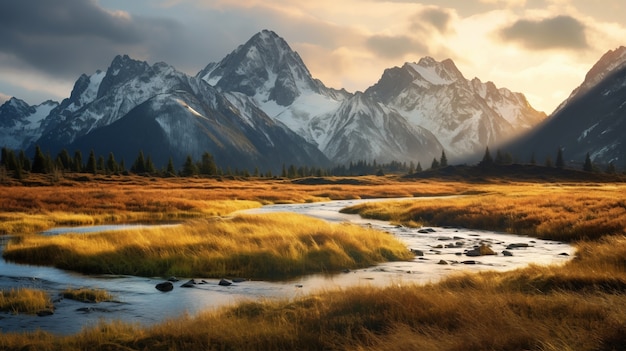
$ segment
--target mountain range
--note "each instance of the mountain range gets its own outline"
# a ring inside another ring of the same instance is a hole
[[[525,159],[530,159],[532,154],[539,163],[549,157],[554,159],[560,148],[566,162],[574,164],[583,164],[588,153],[593,162],[604,165],[611,163],[623,169],[626,155],[626,99],[626,47],[622,46],[603,55],[587,74],[582,84],[574,90],[566,100],[547,118],[526,134],[504,147]]]
[[[445,152],[449,160],[462,162],[483,153],[486,147],[506,146],[524,153],[529,145],[551,151],[559,146],[542,145],[535,138],[546,139],[543,133],[570,111],[581,111],[571,106],[597,91],[599,96],[593,102],[608,103],[600,97],[609,88],[610,95],[623,93],[618,86],[622,65],[614,63],[624,59],[624,55],[614,54],[598,63],[583,85],[550,117],[533,109],[523,95],[478,79],[467,80],[451,60],[437,61],[430,57],[385,70],[378,82],[362,92],[353,93],[328,87],[313,77],[299,55],[276,33],[264,29],[218,62],[210,63],[194,76],[189,76],[162,62],[151,65],[122,55],[115,57],[108,69],[79,77],[69,97],[59,103],[48,101],[33,107],[14,97],[0,107],[0,146],[31,150],[37,145],[53,154],[64,148],[103,155],[113,152],[117,159],[133,160],[140,150],[150,155],[157,166],[163,166],[170,157],[180,166],[188,154],[198,160],[204,151],[211,152],[219,166],[245,169],[260,168],[274,171],[286,164],[326,167],[361,160],[383,162],[395,161],[420,163],[425,166]],[[593,131],[608,131],[602,122],[590,130],[592,120],[579,123],[588,129],[587,136],[597,138]]]

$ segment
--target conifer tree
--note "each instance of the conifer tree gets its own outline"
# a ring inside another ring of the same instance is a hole
[[[101,172],[105,171],[106,167],[105,164],[105,160],[103,156],[102,155],[98,157],[97,164],[97,170]]]
[[[46,158],[38,145],[37,144],[35,151],[35,153],[31,170],[32,173],[46,173],[47,171],[47,163]]]
[[[206,152],[205,151],[202,155],[199,169],[199,173],[203,175],[207,175],[211,176],[217,174],[217,167],[215,163],[214,158],[210,153]]]
[[[565,165],[564,162],[563,153],[562,148],[559,147],[557,152],[556,163],[556,168],[561,169],[563,169]]]
[[[78,172],[82,172],[83,166],[83,161],[82,154],[80,150],[76,150],[74,154],[73,167],[73,171]]]
[[[442,150],[442,151],[439,163],[439,167],[443,168],[448,166],[448,163],[446,155],[444,150]]]
[[[30,160],[26,155],[25,151],[24,150],[20,150],[19,156],[17,160],[17,167],[18,167],[24,171],[29,172],[30,172],[31,168],[32,165]]]
[[[198,174],[198,170],[197,167],[192,158],[190,154],[186,158],[184,165],[183,163],[183,168],[181,172],[181,175],[186,177],[190,177]]]
[[[614,174],[616,173],[616,169],[613,161],[609,162],[608,164],[605,172],[608,174]]]
[[[107,172],[114,173],[118,172],[118,165],[114,157],[114,156],[113,152],[110,152],[107,160],[106,167]]]
[[[156,173],[156,168],[152,160],[150,155],[148,155],[145,164],[145,172],[149,174],[153,174]]]
[[[438,168],[439,168],[439,161],[435,158],[433,158],[433,160],[431,164],[431,169],[434,170]]]
[[[589,153],[586,153],[585,162],[584,160],[583,170],[587,172],[592,172],[593,170],[593,165]]]
[[[66,149],[62,149],[57,156],[57,165],[64,170],[70,171],[72,168],[72,160],[67,150]]]
[[[481,166],[490,166],[493,164],[493,160],[488,147],[486,147],[485,153],[483,158],[482,161],[478,164]]]
[[[418,163],[415,170],[417,172],[422,172],[423,170],[420,162],[418,162]]]
[[[168,161],[167,167],[166,170],[166,174],[167,176],[171,176],[176,174],[176,172],[175,168],[173,164],[173,160],[171,156]]]
[[[7,171],[14,171],[19,168],[18,164],[18,160],[15,156],[15,152],[12,149],[4,148],[2,150],[2,160],[0,164],[4,166]]]
[[[136,174],[141,174],[146,172],[146,164],[143,152],[141,149],[136,159],[131,167],[131,171]]]
[[[88,160],[86,166],[85,171],[89,173],[96,174],[97,174],[97,163],[95,153],[93,149],[90,152]]]

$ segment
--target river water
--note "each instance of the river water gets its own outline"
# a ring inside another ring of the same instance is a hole
[[[155,289],[155,285],[164,279],[131,276],[95,275],[85,275],[49,267],[16,264],[0,260],[0,289],[32,288],[46,290],[54,300],[55,310],[53,315],[43,317],[0,313],[0,331],[5,332],[43,330],[58,334],[73,334],[102,320],[117,320],[148,325],[181,315],[229,305],[243,301],[271,298],[292,298],[322,290],[370,285],[383,286],[391,284],[407,285],[434,282],[450,274],[463,271],[495,270],[500,271],[515,269],[532,263],[541,264],[556,264],[565,262],[572,257],[574,250],[570,245],[562,243],[500,233],[459,228],[409,228],[394,226],[382,221],[365,220],[356,215],[340,214],[339,209],[367,201],[387,201],[370,199],[366,200],[345,200],[320,203],[273,205],[242,212],[253,214],[280,212],[296,212],[332,222],[348,222],[376,228],[392,233],[405,243],[409,249],[418,250],[423,254],[411,261],[384,263],[373,267],[332,275],[311,275],[292,280],[279,282],[259,281],[245,281],[226,286],[218,285],[219,280],[194,277],[197,282],[205,281],[190,288],[179,287],[190,278],[180,278],[173,291],[164,293]],[[108,290],[119,301],[88,304],[58,297],[62,289],[83,287]],[[68,230],[86,232],[128,228],[128,226],[108,226],[104,227],[56,228],[44,234],[61,235]],[[467,257],[466,251],[482,243],[488,243],[498,254],[493,256]],[[0,236],[0,253],[9,238]],[[515,248],[507,248],[512,244],[522,244]],[[513,254],[509,256],[501,254],[505,250]]]

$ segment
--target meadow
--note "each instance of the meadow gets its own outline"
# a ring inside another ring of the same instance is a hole
[[[276,218],[251,216],[216,218],[230,212],[212,209],[213,202],[241,201],[246,207],[270,203],[320,201],[328,199],[457,195],[444,200],[417,199],[362,205],[347,211],[411,226],[428,225],[447,225],[503,231],[571,242],[577,249],[575,257],[566,264],[557,266],[531,266],[513,271],[455,275],[436,284],[418,285],[395,285],[384,288],[360,287],[328,291],[286,300],[250,301],[193,316],[178,316],[151,328],[119,322],[103,323],[74,335],[60,337],[44,332],[0,334],[0,349],[13,350],[35,349],[40,350],[139,350],[150,349],[261,350],[274,349],[325,350],[387,350],[410,349],[445,350],[624,350],[626,343],[626,282],[625,183],[609,183],[498,179],[471,183],[441,180],[405,180],[392,177],[371,177],[347,179],[308,180],[301,183],[278,179],[253,181],[216,179],[169,180],[132,178],[124,181],[102,177],[86,182],[84,187],[73,186],[74,180],[67,180],[67,185],[12,185],[2,188],[3,193],[17,194],[0,200],[3,215],[28,221],[29,216],[42,216],[56,226],[54,216],[94,216],[112,224],[148,215],[155,210],[168,214],[154,215],[156,222],[184,221],[185,233],[209,226],[212,231],[238,221],[248,225],[274,226]],[[236,245],[247,246],[242,237],[258,242],[247,234],[261,230],[250,227],[237,235]],[[14,241],[25,243],[40,236],[27,234]],[[298,228],[311,219],[292,218]],[[101,194],[95,201],[74,196],[78,192],[84,197]],[[304,229],[305,239],[320,229]],[[156,244],[145,242],[145,246],[158,252]],[[37,244],[25,251],[38,251]],[[258,251],[259,247],[251,246],[250,252]],[[90,251],[85,257],[99,255]],[[318,222],[314,228],[327,226]],[[289,236],[286,241],[299,241]]]

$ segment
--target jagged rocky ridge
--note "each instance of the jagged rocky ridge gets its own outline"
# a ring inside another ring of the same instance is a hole
[[[478,78],[466,80],[450,59],[440,62],[428,57],[417,62],[386,70],[378,83],[361,93],[351,94],[325,87],[320,81],[313,79],[297,54],[291,50],[284,40],[271,31],[262,31],[217,63],[211,63],[196,75],[223,91],[236,92],[248,97],[271,117],[284,123],[297,133],[318,146],[321,151],[333,161],[341,163],[358,160],[375,160],[384,162],[399,160],[427,163],[441,155],[443,149],[451,159],[458,159],[484,151],[485,146],[498,145],[531,128],[544,118],[546,114],[534,110],[521,93],[513,93],[504,88],[497,89],[492,82],[482,83]]]
[[[561,149],[566,163],[582,165],[588,152],[591,160],[599,165],[612,163],[620,168],[624,167],[624,158],[626,154],[626,145],[624,138],[626,127],[626,47],[622,47],[609,51],[591,68],[584,80],[556,110],[550,117],[541,123],[528,134],[516,140],[506,147],[523,160],[529,160],[533,154],[536,161],[542,163],[549,157],[554,160],[559,148]]]
[[[28,126],[29,134],[12,127],[1,140],[6,147],[21,148],[37,144],[53,153],[63,148],[80,149],[85,153],[92,149],[103,156],[110,152],[130,163],[140,149],[151,154],[156,164],[163,165],[171,155],[179,165],[187,153],[197,159],[201,152],[208,151],[215,155],[217,162],[225,167],[241,168],[264,167],[275,169],[283,164],[322,166],[360,160],[386,162],[394,160],[420,162],[426,166],[444,150],[450,159],[457,160],[503,142],[515,135],[528,130],[546,116],[530,106],[522,94],[496,87],[493,83],[465,79],[451,60],[438,61],[427,57],[418,62],[388,69],[377,83],[363,92],[351,93],[326,87],[321,81],[313,78],[300,57],[282,38],[270,31],[261,31],[219,62],[209,64],[193,78],[164,63],[150,64],[123,56],[116,57],[107,70],[81,76],[76,82],[70,97],[51,107],[48,116]],[[0,123],[15,123],[19,118],[2,117]]]
[[[43,132],[36,143],[46,150],[78,149],[85,153],[93,149],[97,154],[106,155],[112,151],[117,158],[132,162],[140,150],[151,156],[156,165],[165,165],[171,156],[176,164],[181,165],[188,154],[197,160],[205,150],[214,155],[216,162],[224,167],[252,169],[257,166],[267,170],[277,171],[285,164],[312,164],[324,166],[330,165],[329,160],[316,148],[284,126],[275,122],[255,106],[244,101],[235,106],[212,86],[202,80],[185,74],[164,63],[157,63],[151,66],[145,62],[133,60],[127,56],[117,56],[105,73],[99,71],[90,76],[83,75],[77,81],[70,97],[53,110],[42,123]]]

